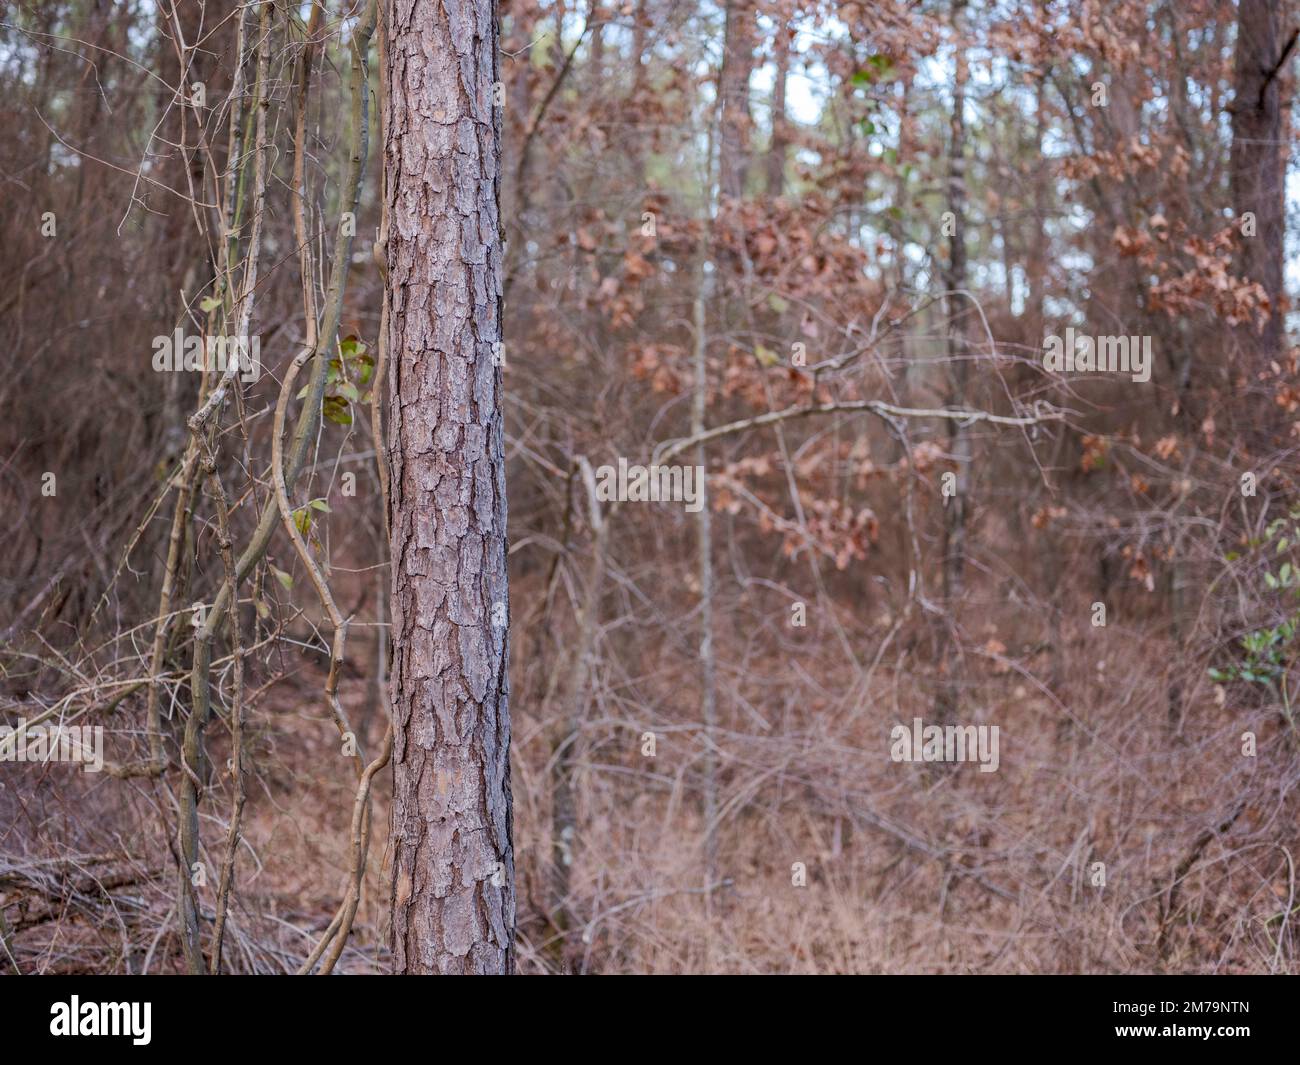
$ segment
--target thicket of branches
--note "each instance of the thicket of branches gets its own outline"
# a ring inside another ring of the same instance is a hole
[[[1299,747],[1293,711],[1300,548],[1297,362],[1285,325],[1296,5],[1260,0],[855,3],[503,0],[501,72],[514,793],[522,971],[1294,971]],[[387,951],[387,606],[381,84],[384,2],[53,0],[9,5],[0,28],[1,305],[8,336],[0,355],[1,723],[103,725],[106,772],[0,761],[0,965],[27,972],[384,971]],[[890,727],[916,719],[1000,726],[1000,771],[891,762]],[[709,506],[600,501],[591,471],[619,459],[704,464]],[[1151,337],[1151,380],[1045,370],[1043,337],[1078,333]],[[262,375],[154,371],[155,337],[258,336]]]

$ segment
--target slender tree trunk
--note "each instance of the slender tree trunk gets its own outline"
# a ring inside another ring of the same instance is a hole
[[[772,105],[772,126],[771,139],[766,159],[766,191],[768,196],[774,198],[780,196],[784,190],[786,159],[789,141],[788,117],[786,111],[786,97],[791,48],[791,36],[789,28],[784,25],[778,25],[774,40],[776,66]]]
[[[723,61],[719,78],[721,105],[721,123],[719,149],[719,190],[724,199],[739,200],[743,194],[748,166],[749,139],[751,122],[748,93],[752,70],[755,28],[752,0],[727,0],[726,11]]]
[[[595,92],[599,93],[602,89],[604,73],[604,31],[607,16],[599,0],[595,0],[591,7],[590,28],[589,32],[591,39],[588,64],[589,68],[588,76]]]
[[[968,299],[957,290],[965,289],[967,264],[965,237],[966,217],[965,138],[964,107],[967,66],[965,51],[957,52],[950,148],[949,209],[953,216],[949,268],[947,272],[947,348],[949,380],[948,405],[959,407],[966,403],[969,366],[964,330]],[[968,497],[970,486],[971,448],[969,429],[957,420],[948,421],[948,452],[955,466],[955,494],[944,499],[943,571],[944,635],[940,638],[941,663],[945,668],[936,707],[936,717],[941,721],[952,721],[959,705],[958,655],[953,653],[953,633],[957,625],[957,614],[964,589],[965,551]]]
[[[1043,161],[1035,169],[1033,181],[1034,214],[1029,267],[1028,271],[1030,336],[1034,350],[1038,350],[1043,341],[1045,332],[1045,304],[1048,248],[1047,219],[1050,172],[1045,162],[1046,112],[1044,81],[1040,78],[1036,86],[1035,144],[1038,158]]]
[[[452,8],[432,0],[388,0],[386,29],[385,168],[389,221],[386,294],[389,303],[391,519],[394,750],[392,934],[395,970],[400,973],[509,973],[514,965],[515,899],[509,754],[506,511],[500,368],[502,247],[498,203],[500,127],[492,89],[498,78],[497,24],[492,0],[477,0]]]
[[[592,553],[580,614],[577,620],[578,636],[570,672],[570,686],[561,723],[552,751],[552,920],[558,933],[554,941],[553,958],[563,971],[570,972],[577,955],[568,935],[574,926],[573,909],[570,898],[573,866],[579,847],[579,824],[574,779],[578,769],[583,726],[590,700],[588,690],[595,674],[596,636],[600,626],[599,611],[606,569],[608,526],[596,496],[594,477],[585,460],[577,488],[590,510],[592,533]]]
[[[704,858],[706,903],[717,872],[717,831],[718,795],[716,745],[717,719],[716,674],[713,639],[713,583],[711,516],[705,478],[701,475],[702,505],[697,515],[701,626],[700,646],[701,694],[701,714],[705,732],[704,773],[704,811],[705,829]],[[694,357],[694,387],[691,422],[691,434],[703,433],[707,406],[706,278],[702,254],[699,265],[696,294],[693,305]],[[707,454],[705,444],[699,444],[696,453],[696,461],[701,471],[707,470]]]
[[[911,210],[911,196],[909,188],[909,167],[913,166],[916,152],[913,108],[912,73],[905,70],[900,77],[899,93],[894,102],[899,118],[898,148],[893,199],[894,216],[885,222],[897,247],[894,257],[894,280],[897,287],[904,288],[909,284],[908,258],[901,250],[906,241],[906,221]]]
[[[630,104],[634,107],[639,106],[646,87],[646,66],[643,61],[648,47],[649,16],[647,0],[638,0],[633,19],[631,52],[630,61],[634,67]],[[646,147],[641,134],[637,132],[629,137],[625,134],[626,150],[630,155],[634,186],[638,190],[644,190],[646,173],[645,158]]]
[[[1284,43],[1278,30],[1282,4],[1275,0],[1239,0],[1235,62],[1232,147],[1230,156],[1232,201],[1238,218],[1248,213],[1255,215],[1255,234],[1241,237],[1239,269],[1243,276],[1260,284],[1270,299],[1270,315],[1259,333],[1253,321],[1237,330],[1243,350],[1256,356],[1248,369],[1252,373],[1262,360],[1276,357],[1281,344],[1285,215],[1284,194],[1285,155],[1282,140],[1282,88],[1286,75],[1286,63],[1295,46],[1295,35]]]

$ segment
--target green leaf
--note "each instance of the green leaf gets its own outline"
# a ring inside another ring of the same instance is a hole
[[[892,67],[892,61],[887,55],[877,54],[868,58],[869,69],[862,69],[855,72],[851,78],[851,83],[856,86],[864,86],[872,84],[876,79],[889,73]]]
[[[272,566],[271,571],[280,584],[287,590],[292,590],[293,584],[293,578],[289,573]]]
[[[323,512],[330,513],[331,510],[327,503],[322,499],[315,499],[310,501],[309,506],[314,509]]]
[[[353,421],[352,415],[346,401],[336,396],[329,396],[324,399],[322,409],[323,415],[329,420],[341,425],[350,426]]]
[[[200,309],[205,313],[210,313],[221,306],[221,300],[215,297],[209,296],[200,301]]]

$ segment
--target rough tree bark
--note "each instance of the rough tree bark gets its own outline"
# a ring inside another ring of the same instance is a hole
[[[1237,218],[1251,212],[1255,217],[1255,234],[1241,239],[1238,268],[1243,276],[1262,285],[1271,303],[1269,318],[1258,334],[1253,322],[1237,331],[1244,350],[1256,355],[1252,371],[1264,360],[1276,356],[1281,346],[1285,215],[1284,194],[1285,155],[1282,140],[1282,91],[1286,73],[1285,65],[1295,48],[1296,35],[1284,43],[1278,30],[1282,5],[1276,0],[1241,0],[1239,5],[1234,78],[1235,96],[1232,108],[1231,191]]]
[[[392,941],[398,973],[509,973],[514,967],[515,900],[509,755],[506,512],[500,373],[502,243],[499,228],[499,113],[493,104],[498,72],[498,33],[493,0],[444,5],[436,0],[388,0],[386,28],[385,168],[389,225],[386,251],[390,365],[389,436],[393,633],[391,685],[394,737]]]

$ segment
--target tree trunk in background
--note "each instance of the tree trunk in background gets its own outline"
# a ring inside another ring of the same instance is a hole
[[[916,147],[914,131],[915,123],[912,104],[912,71],[904,70],[899,77],[900,92],[894,103],[899,119],[898,148],[898,165],[896,169],[893,200],[894,216],[886,223],[895,245],[894,260],[894,283],[899,288],[905,288],[910,282],[907,257],[902,250],[907,239],[906,221],[912,208],[909,186],[909,166],[915,165]],[[902,378],[906,382],[909,373],[905,370]]]
[[[716,667],[713,640],[713,584],[711,515],[705,477],[701,475],[701,507],[697,514],[698,546],[698,573],[700,585],[700,630],[701,716],[704,729],[704,859],[706,912],[710,912],[711,892],[716,877],[718,860],[717,827],[718,812]],[[696,295],[693,303],[694,365],[694,390],[692,399],[691,432],[696,436],[704,431],[708,396],[706,313],[707,277],[704,271],[705,257],[702,253],[698,266]],[[701,472],[707,470],[707,452],[704,443],[696,449],[696,462]]]
[[[945,283],[947,290],[947,348],[949,387],[946,403],[951,407],[965,406],[969,368],[964,318],[969,308],[966,296],[958,292],[966,287],[967,258],[965,240],[966,204],[964,99],[968,68],[965,51],[957,52],[951,129],[948,209],[953,215],[953,231],[950,241],[950,260]],[[949,455],[955,466],[955,495],[944,499],[943,574],[944,631],[940,639],[940,664],[944,667],[935,713],[940,722],[953,721],[959,705],[958,655],[952,653],[959,604],[964,592],[965,545],[967,516],[966,505],[970,487],[971,443],[968,428],[956,420],[947,421]]]
[[[647,0],[638,0],[633,19],[630,63],[634,66],[632,84],[631,101],[634,108],[645,91],[646,81],[646,68],[643,61],[648,46],[649,14]],[[645,145],[642,137],[635,135],[628,137],[623,133],[627,151],[631,157],[634,186],[639,192],[645,189]]]
[[[200,123],[207,127],[229,94],[237,23],[231,16],[232,0],[210,0],[204,8],[196,4],[161,4],[157,13],[158,62],[163,84],[157,91],[157,105],[162,118],[160,134],[152,147],[161,158],[162,185],[201,200],[214,194],[207,155],[201,148]],[[195,209],[179,196],[152,189],[147,193],[152,220],[158,229],[166,265],[157,275],[159,317],[170,329],[182,323],[187,313],[176,288],[193,304],[197,290],[211,282],[214,270]],[[165,381],[165,401],[158,420],[162,461],[169,465],[177,461],[186,444],[185,412],[193,409],[199,384],[184,374],[167,374]],[[217,174],[225,172],[227,140],[219,136],[211,139],[211,161]],[[195,83],[203,84],[208,106],[196,110],[189,102]]]
[[[389,302],[391,519],[394,750],[392,942],[397,973],[508,973],[514,966],[515,899],[509,755],[506,512],[499,350],[501,335],[501,244],[498,199],[500,129],[492,95],[497,73],[497,24],[491,0],[447,8],[433,0],[388,0],[386,28],[385,169],[389,218],[387,296]]]
[[[722,198],[738,200],[743,194],[747,170],[751,119],[748,94],[753,62],[755,27],[751,0],[727,0],[723,60],[719,78],[721,102],[721,124],[719,150],[719,188]]]
[[[600,91],[604,74],[604,30],[608,17],[598,0],[592,4],[589,31],[591,39],[589,57],[589,76],[592,81],[594,91]]]
[[[592,531],[591,560],[585,585],[583,603],[577,621],[578,632],[562,724],[552,749],[552,836],[551,919],[558,934],[552,939],[552,958],[563,973],[575,971],[581,944],[570,941],[574,923],[570,898],[573,865],[578,849],[578,813],[574,779],[579,766],[581,735],[589,703],[594,700],[593,681],[601,596],[605,576],[609,527],[596,496],[594,475],[585,460],[578,488],[590,510]]]
[[[776,30],[774,43],[776,68],[772,105],[772,128],[771,139],[766,159],[766,191],[768,196],[774,198],[780,196],[784,190],[785,166],[789,140],[788,120],[786,112],[786,91],[790,60],[791,44],[791,34],[788,26],[780,25]]]
[[[1038,352],[1045,338],[1045,325],[1048,243],[1047,225],[1050,173],[1048,165],[1040,165],[1033,176],[1033,236],[1031,240],[1028,275],[1028,305],[1026,309],[1031,325],[1029,333],[1032,350]],[[1035,141],[1037,157],[1041,160],[1046,160],[1046,92],[1044,79],[1040,77],[1035,88]]]
[[[1294,47],[1294,36],[1284,45],[1279,36],[1280,3],[1276,0],[1240,0],[1235,61],[1232,146],[1230,160],[1232,202],[1238,219],[1248,212],[1255,214],[1256,235],[1241,237],[1238,269],[1244,277],[1260,283],[1271,301],[1271,314],[1260,333],[1253,322],[1236,330],[1243,351],[1255,356],[1244,370],[1253,373],[1264,359],[1277,357],[1283,335],[1281,305],[1283,296],[1284,194],[1285,157],[1283,153],[1281,88],[1285,75],[1285,51]]]

